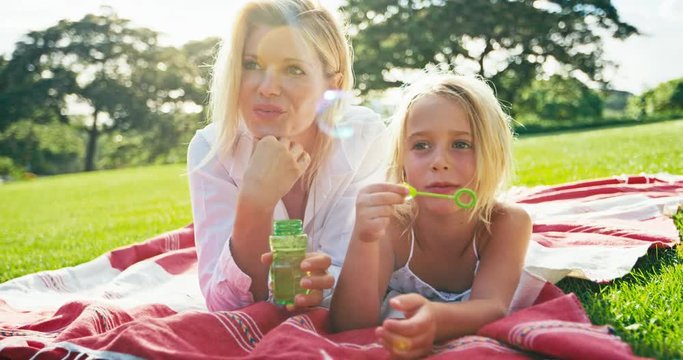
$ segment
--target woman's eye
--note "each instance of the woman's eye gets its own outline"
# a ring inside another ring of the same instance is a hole
[[[453,148],[458,149],[467,149],[471,148],[471,144],[469,142],[458,140],[460,141],[454,141],[452,145]]]
[[[246,70],[256,70],[260,68],[259,64],[256,61],[252,60],[245,60],[243,63],[243,68]]]
[[[425,150],[429,148],[429,144],[427,142],[423,142],[421,141],[419,142],[415,142],[412,147],[413,150]]]
[[[296,66],[288,66],[287,69],[287,73],[290,75],[303,75],[305,74],[303,70],[300,67]]]

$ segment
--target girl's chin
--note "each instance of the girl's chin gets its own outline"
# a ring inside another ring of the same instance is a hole
[[[437,215],[447,215],[452,214],[458,212],[459,209],[454,202],[446,199],[429,199],[428,202],[423,202],[419,204],[420,210],[430,214]]]

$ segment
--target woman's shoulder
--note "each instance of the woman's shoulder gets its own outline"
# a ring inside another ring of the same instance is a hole
[[[355,166],[360,166],[361,161],[368,158],[368,154],[379,159],[384,157],[383,151],[390,148],[390,139],[388,130],[380,115],[374,111],[366,107],[358,106],[351,106],[345,110],[342,118],[337,124],[338,129],[342,129],[344,133],[336,137],[341,149],[350,163]]]
[[[205,162],[212,151],[217,137],[217,130],[214,123],[210,123],[203,128],[196,131],[188,146],[187,157],[188,164],[198,165]]]
[[[212,121],[203,128],[196,130],[196,131],[190,143],[191,147],[193,143],[205,143],[211,145],[216,141],[217,135],[217,129],[214,123]]]
[[[379,114],[370,108],[362,106],[350,106],[344,109],[343,115],[338,124],[337,124],[339,128],[352,129],[353,133],[347,138],[356,138],[360,137],[375,136],[383,132],[386,126]]]

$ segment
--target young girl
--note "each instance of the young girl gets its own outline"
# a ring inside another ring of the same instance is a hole
[[[531,221],[527,213],[518,207],[496,201],[496,195],[511,174],[511,141],[510,119],[501,108],[491,88],[477,78],[449,75],[435,75],[410,86],[394,123],[398,128],[390,179],[395,182],[370,185],[361,190],[356,201],[356,221],[351,241],[331,306],[331,320],[336,331],[373,326],[388,316],[375,331],[380,341],[395,357],[412,358],[429,354],[434,342],[475,333],[480,327],[505,315],[519,280],[531,231]],[[420,191],[451,194],[462,188],[473,189],[478,198],[475,206],[467,210],[457,207],[454,201],[419,196],[406,203],[408,191],[404,181]]]

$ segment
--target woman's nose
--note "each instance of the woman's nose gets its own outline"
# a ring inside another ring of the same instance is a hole
[[[270,71],[265,71],[262,76],[258,87],[258,91],[261,96],[267,97],[276,96],[280,94],[280,87],[279,80],[277,75]]]

